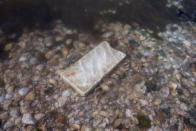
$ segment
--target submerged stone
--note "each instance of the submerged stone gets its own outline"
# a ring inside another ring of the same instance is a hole
[[[100,44],[87,54],[83,57],[77,62],[70,67],[65,70],[57,72],[59,73],[62,78],[72,86],[76,91],[82,95],[86,95],[89,91],[93,89],[98,82],[100,82],[102,78],[110,72],[124,57],[125,59],[125,54],[110,47],[109,43],[105,42],[103,42]]]

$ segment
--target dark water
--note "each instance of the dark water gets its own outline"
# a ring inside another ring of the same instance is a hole
[[[166,24],[173,22],[177,22],[176,9],[172,8],[166,8],[166,0],[129,0],[131,3],[125,3],[125,0],[1,0],[0,5],[0,25],[4,31],[9,32],[13,32],[23,30],[24,26],[33,27],[45,28],[50,26],[50,22],[56,19],[61,19],[66,24],[75,28],[87,29],[91,30],[98,20],[104,20],[104,22],[113,22],[117,21],[129,24],[138,23],[140,26],[154,30],[158,30],[163,29]],[[106,12],[109,10],[115,10],[116,12],[115,14]]]
[[[15,33],[18,37],[22,33],[23,29],[28,27],[30,29],[43,29],[51,27],[51,22],[57,19],[61,19],[68,26],[79,29],[83,30],[94,31],[94,26],[100,19],[104,22],[117,22],[126,23],[131,25],[135,23],[144,28],[148,28],[154,31],[159,31],[164,30],[166,25],[169,23],[178,23],[181,19],[178,18],[176,12],[177,8],[166,8],[166,0],[126,0],[130,2],[127,2],[124,0],[0,0],[0,26],[6,34]],[[186,12],[191,12],[196,11],[196,4],[195,0],[184,0],[183,3]]]

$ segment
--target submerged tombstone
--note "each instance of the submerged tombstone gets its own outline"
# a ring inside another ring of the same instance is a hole
[[[85,95],[97,85],[105,75],[107,75],[120,61],[124,59],[126,55],[125,54],[110,47],[109,43],[104,41],[104,42],[101,43],[88,53],[75,63],[66,69],[64,70],[58,71],[58,73],[62,78],[64,80],[68,83],[79,93],[83,96]]]

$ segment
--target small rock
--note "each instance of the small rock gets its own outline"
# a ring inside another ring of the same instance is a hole
[[[13,92],[10,92],[6,94],[5,99],[9,99],[13,98],[13,94],[14,96]]]
[[[146,100],[140,99],[140,102],[142,106],[144,106],[148,105],[148,102]]]
[[[48,51],[45,55],[46,60],[47,59],[51,59],[55,52],[53,51]]]
[[[27,58],[26,56],[22,56],[19,58],[19,62],[24,62],[28,59]]]
[[[172,96],[176,96],[178,94],[177,91],[178,90],[173,89],[171,92]]]
[[[6,46],[4,47],[4,51],[8,51],[11,50],[12,46],[12,43],[10,43],[6,44]]]
[[[26,87],[19,89],[18,93],[20,94],[18,95],[24,96],[28,93],[30,89]]]
[[[71,124],[71,128],[79,130],[80,129],[80,125],[76,124]]]
[[[8,117],[8,113],[7,112],[3,112],[3,114],[1,111],[0,116],[1,121],[2,120],[6,120]]]
[[[154,30],[149,29],[147,29],[147,32],[151,34],[155,33],[152,31]]]
[[[188,108],[185,103],[181,103],[180,105],[180,109],[187,111],[188,109]]]
[[[0,104],[2,104],[3,103],[5,99],[4,96],[1,96],[0,99]]]
[[[183,42],[186,47],[190,47],[191,46],[191,42],[190,42],[187,40],[183,41]]]
[[[12,124],[11,120],[9,120],[4,124],[3,128],[5,129],[9,128],[13,126],[13,122]]]
[[[4,101],[3,105],[3,109],[6,110],[8,110],[9,106],[10,106],[12,101],[11,100],[8,100]]]
[[[67,90],[63,92],[61,97],[59,97],[59,98],[55,104],[56,107],[59,108],[57,107],[62,107],[66,102],[67,101],[69,96],[71,95],[71,91]]]
[[[29,113],[25,113],[27,114],[24,114],[22,118],[22,122],[25,124],[30,124],[31,125],[35,124],[35,121],[33,119],[31,114]]]
[[[67,48],[62,48],[62,50],[61,50],[64,57],[66,57],[68,55],[68,51]]]
[[[196,127],[196,119],[191,118],[189,121],[191,122],[189,123]]]
[[[63,40],[65,38],[61,36],[57,36],[55,39],[56,42],[59,42]]]
[[[160,105],[161,103],[161,99],[155,99],[154,102],[155,105]]]
[[[35,120],[39,121],[40,120],[46,115],[42,113],[39,113],[34,115]]]
[[[35,96],[35,93],[32,91],[28,93],[25,97],[26,100],[34,100]]]
[[[177,84],[173,82],[170,82],[168,86],[170,88],[174,89],[175,90],[177,88]]]
[[[100,85],[102,90],[104,91],[108,91],[109,89],[109,88],[106,84],[102,84]]]
[[[132,115],[133,115],[131,110],[130,109],[126,109],[125,115],[127,116],[125,117],[132,117]]]
[[[66,42],[67,45],[70,45],[72,43],[72,39],[67,39]]]
[[[13,92],[14,88],[14,86],[8,86],[7,88],[6,86],[6,91],[9,92]]]
[[[93,128],[91,127],[86,126],[82,126],[81,131],[93,131]]]
[[[169,88],[167,87],[163,87],[165,88],[161,88],[161,94],[160,95],[165,98],[168,97],[169,93]]]
[[[169,107],[167,103],[162,103],[160,106],[161,109],[168,109]]]
[[[49,83],[55,85],[57,84],[56,80],[51,78],[50,80],[49,78]]]
[[[107,32],[103,34],[102,37],[104,38],[108,38],[112,36],[113,36],[114,33],[112,32]]]
[[[145,36],[142,35],[139,37],[141,41],[142,41],[146,39]]]
[[[120,119],[116,119],[114,122],[113,126],[116,128],[120,126],[122,122],[122,120]]]
[[[37,58],[36,57],[32,57],[30,60],[30,63],[31,65],[35,65],[39,62]]]
[[[20,41],[18,44],[21,48],[25,48],[26,44],[24,41]]]
[[[74,31],[72,30],[67,30],[66,34],[70,35],[74,33]]]
[[[17,118],[17,116],[18,118],[20,114],[19,109],[20,108],[11,108],[9,113],[11,117]]]
[[[80,41],[78,45],[80,49],[81,48],[84,48],[85,47],[85,43],[81,42]]]

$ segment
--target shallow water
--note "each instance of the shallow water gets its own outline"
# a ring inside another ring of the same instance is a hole
[[[45,29],[50,28],[55,24],[51,24],[53,21],[59,19],[63,21],[66,26],[76,29],[84,31],[90,31],[92,35],[97,35],[102,29],[95,29],[95,24],[96,26],[101,20],[103,23],[118,22],[125,24],[133,25],[137,25],[142,28],[146,28],[150,29],[154,32],[154,36],[156,36],[156,32],[163,31],[166,25],[170,23],[177,23],[184,19],[178,17],[176,12],[177,8],[166,8],[166,0],[147,0],[149,1],[143,0],[104,0],[84,0],[80,1],[76,0],[49,0],[51,1],[45,0],[34,1],[32,0],[5,0],[0,2],[0,27],[4,33],[0,35],[1,40],[0,43],[0,56],[4,58],[8,58],[8,53],[2,50],[5,44],[11,41],[16,41],[24,30],[25,29],[31,30],[36,29]],[[184,10],[189,13],[191,13],[195,10],[196,4],[194,0],[183,1]],[[14,38],[10,38],[9,35],[14,34],[17,36]]]
[[[177,22],[178,20],[176,13],[176,8],[166,8],[166,0],[147,0],[149,1],[143,0],[138,1],[136,0],[125,0],[127,1],[121,0],[122,1],[116,0],[93,0],[95,1],[87,0],[80,1],[76,0],[49,0],[51,1],[45,0],[36,1],[30,0],[27,1],[23,0],[9,0],[7,1],[2,1],[0,4],[0,15],[1,19],[0,22],[1,26],[6,32],[15,31],[19,31],[26,26],[31,27],[35,27],[40,24],[39,28],[44,27],[49,27],[50,22],[56,19],[60,19],[64,21],[64,23],[75,28],[81,28],[87,30],[91,30],[97,22],[98,20],[102,20],[105,22],[111,22],[118,21],[123,23],[132,24],[136,23],[143,27],[152,29],[153,30],[163,30],[166,24],[173,22]]]

